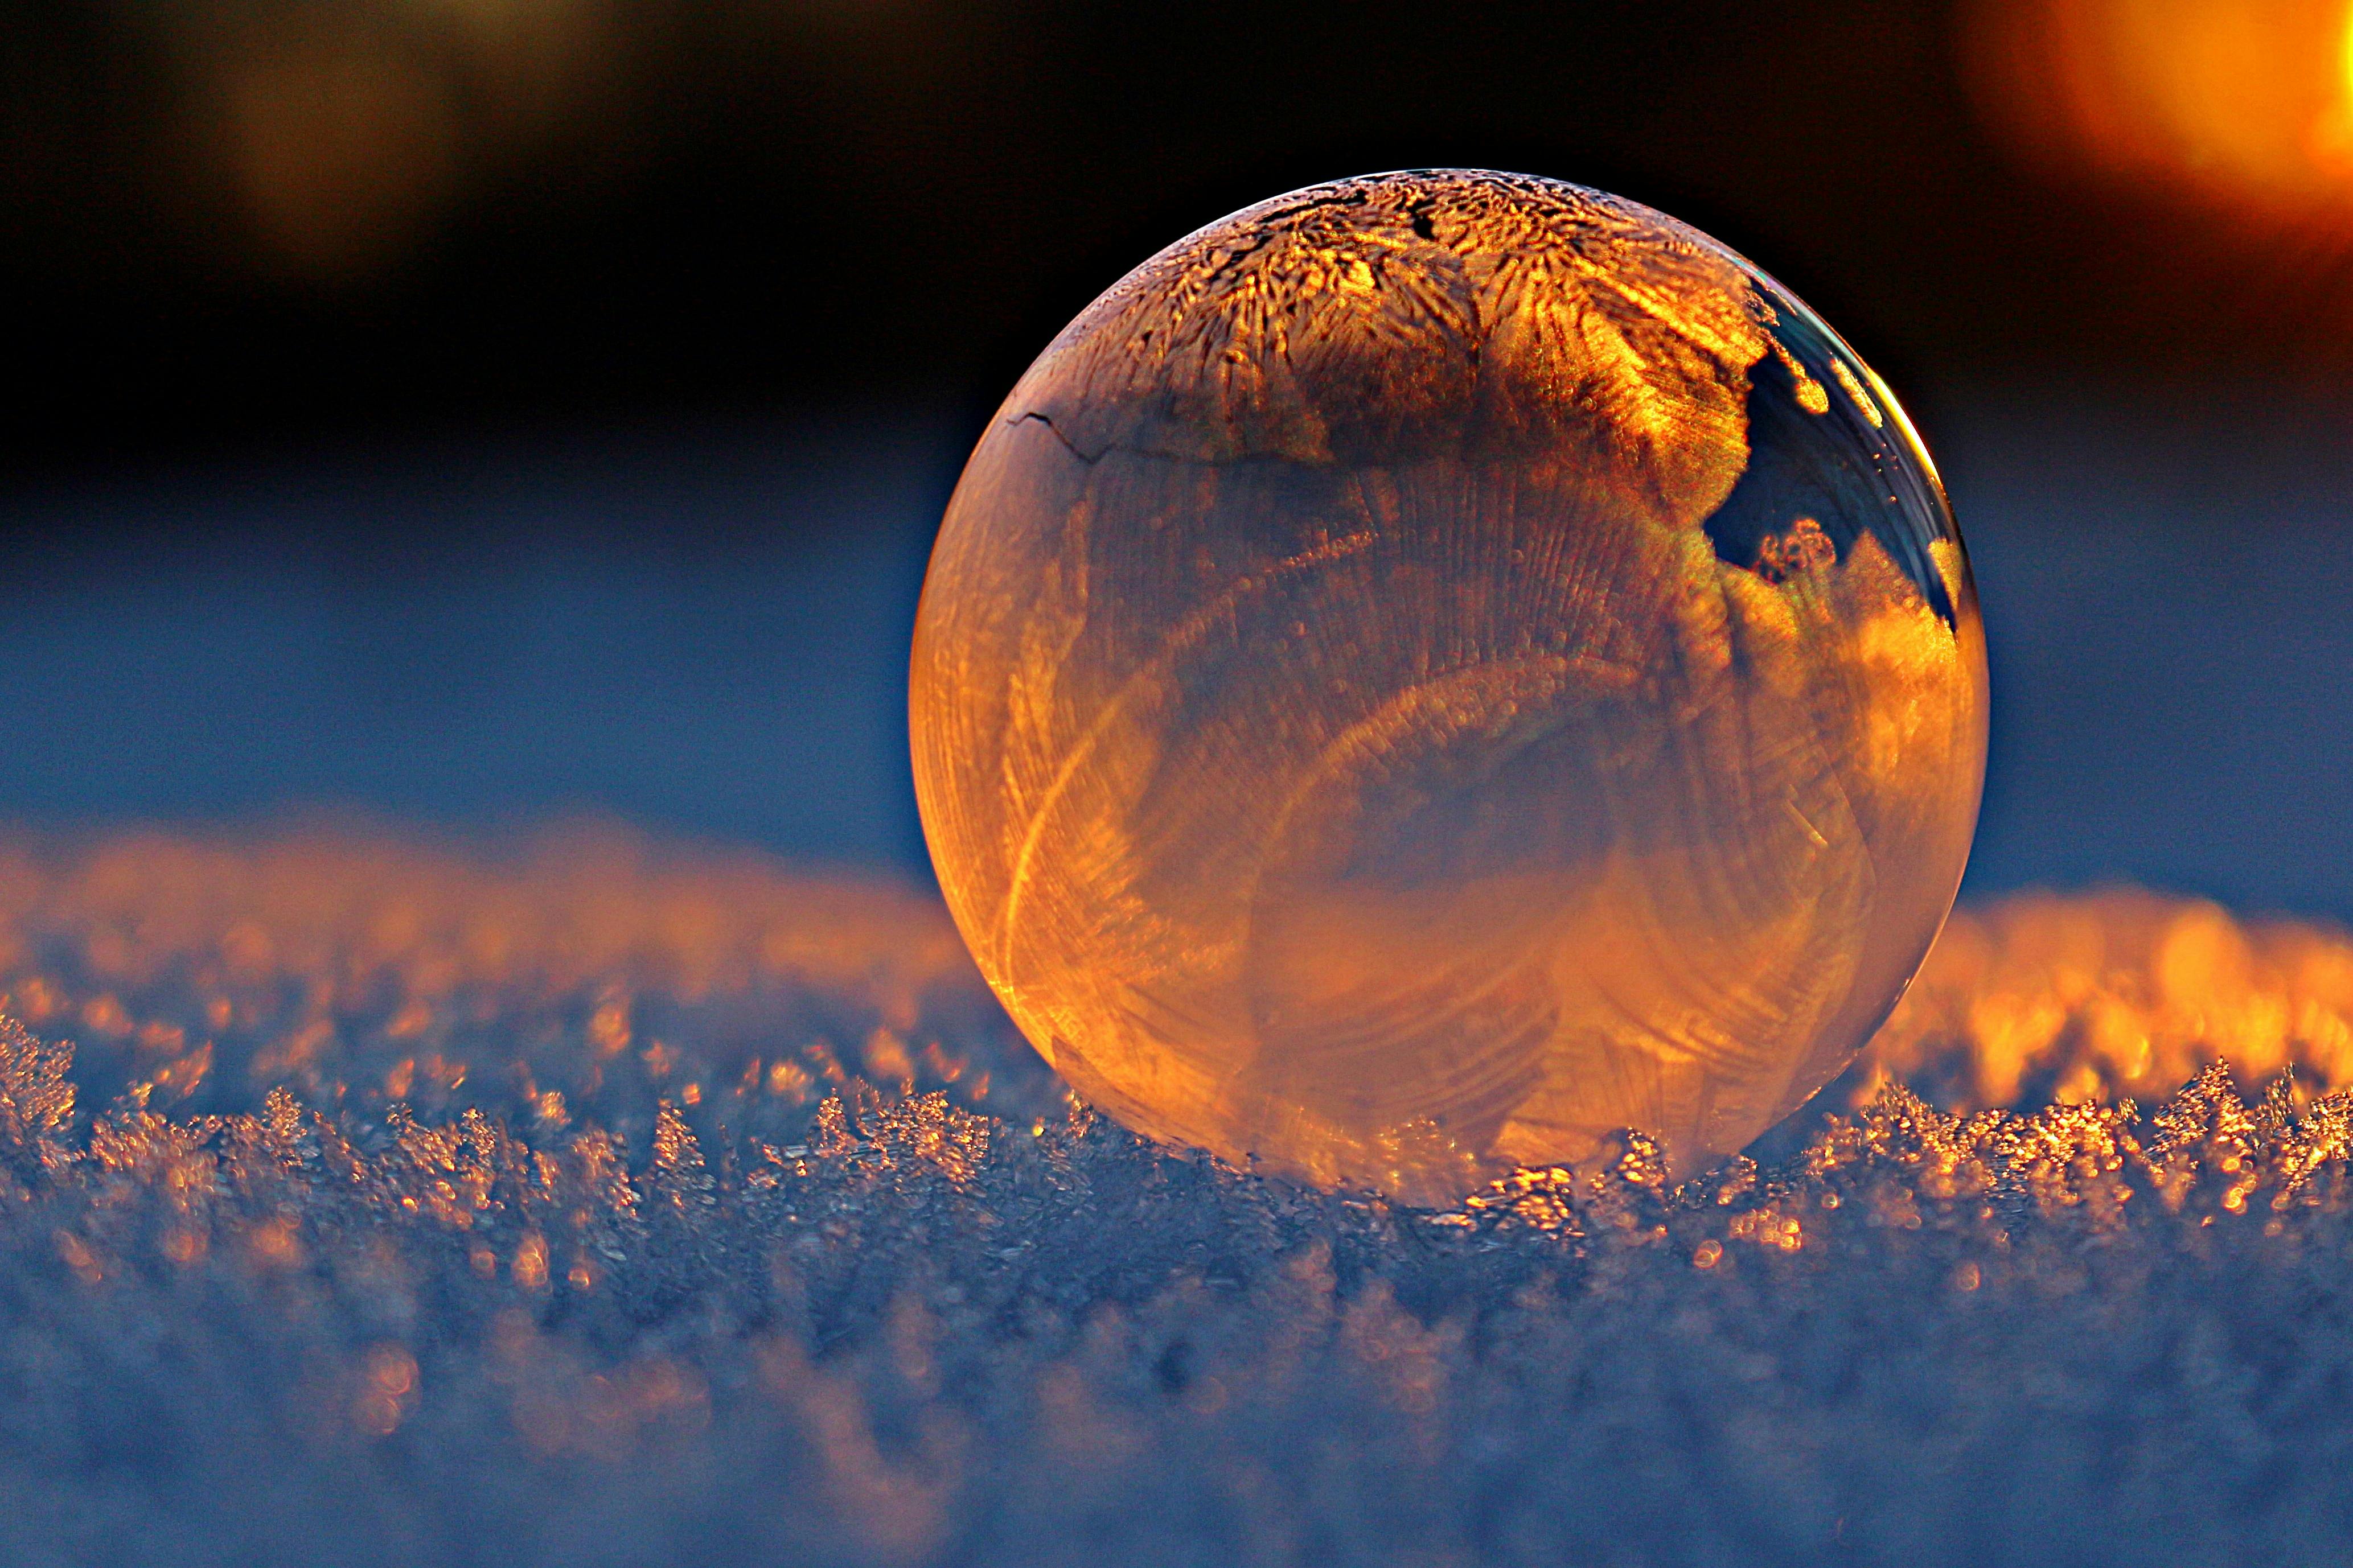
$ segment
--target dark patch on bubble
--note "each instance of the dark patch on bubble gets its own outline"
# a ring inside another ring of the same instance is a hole
[[[1746,401],[1749,459],[1737,483],[1703,526],[1719,558],[1778,582],[1786,579],[1788,542],[1804,534],[1809,521],[1843,562],[1862,534],[1871,532],[1948,628],[1957,621],[1950,596],[1929,552],[1930,537],[1909,524],[1906,504],[1889,498],[1923,490],[1889,432],[1872,426],[1843,394],[1832,392],[1826,413],[1810,414],[1799,401],[1797,381],[1781,355],[1767,353],[1752,369]],[[1803,352],[1814,346],[1793,330],[1782,338],[1826,390],[1837,386],[1827,355]],[[1933,496],[1915,492],[1912,506],[1936,507]]]

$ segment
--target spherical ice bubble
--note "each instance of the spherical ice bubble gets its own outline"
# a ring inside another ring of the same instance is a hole
[[[1185,238],[1128,275],[1078,318],[1025,374],[974,452],[948,510],[923,595],[913,662],[912,729],[918,798],[941,886],[983,972],[1022,1029],[1078,1091],[1134,1130],[1321,1183],[1363,1183],[1409,1203],[1447,1202],[1514,1166],[1591,1161],[1625,1128],[1657,1136],[1679,1173],[1737,1151],[1835,1077],[1890,1012],[1949,910],[1978,809],[1988,721],[1983,635],[1968,566],[1932,464],[1886,389],[1833,332],[1777,283],[1707,237],[1638,204],[1567,184],[1482,172],[1419,172],[1345,181],[1268,201]]]

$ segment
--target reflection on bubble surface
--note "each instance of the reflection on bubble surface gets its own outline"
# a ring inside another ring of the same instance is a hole
[[[1897,406],[1849,348],[1778,286],[1704,236],[1631,202],[1524,176],[1447,171],[1347,181],[1263,203],[1172,246],[1103,296],[1030,368],[976,449],[949,510],[927,581],[913,663],[916,790],[943,889],[985,973],[1026,1033],[1081,1091],[1139,1130],[1324,1182],[1362,1181],[1414,1202],[1454,1197],[1503,1168],[1588,1159],[1621,1126],[1655,1133],[1684,1169],[1740,1147],[1832,1078],[1889,1012],[1947,911],[1976,816],[1986,742],[1984,644],[1967,563],[1934,471]]]

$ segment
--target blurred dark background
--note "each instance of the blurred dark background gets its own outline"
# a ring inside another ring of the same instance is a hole
[[[1613,188],[1692,220],[1771,269],[1839,327],[1905,396],[1945,468],[1978,565],[1996,658],[1997,744],[1975,886],[2134,879],[2256,905],[2353,916],[2353,787],[2339,734],[2353,687],[2353,6],[2345,0],[1800,0],[1754,8],[1689,0],[1449,6],[819,0],[0,0],[0,306],[11,372],[0,384],[0,816],[53,824],[229,818],[330,805],[466,826],[585,809],[810,858],[923,868],[903,761],[902,658],[926,547],[965,447],[1029,358],[1090,298],[1160,245],[1252,199],[1345,173],[1446,163],[1523,169]]]

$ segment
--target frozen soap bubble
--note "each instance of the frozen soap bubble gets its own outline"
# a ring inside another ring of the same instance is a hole
[[[1021,1028],[1079,1092],[1135,1130],[1322,1183],[1365,1183],[1408,1202],[1446,1202],[1510,1167],[1589,1160],[1623,1127],[1654,1134],[1683,1173],[1736,1151],[1835,1077],[1890,1012],[1948,912],[1976,821],[1987,738],[1984,637],[1968,564],[1933,466],[1886,389],[1832,331],[1773,280],[1706,236],[1638,204],[1565,183],[1451,170],[1351,179],[1271,200],[1212,225],[1145,262],[1081,314],[1023,376],[972,456],[948,510],[923,592],[913,661],[912,728],[918,800],[941,886],[982,970]]]

